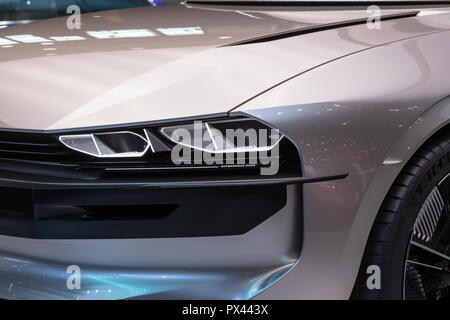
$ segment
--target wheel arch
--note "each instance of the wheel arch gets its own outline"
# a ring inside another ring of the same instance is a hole
[[[362,251],[360,251],[360,257],[354,283],[356,284],[358,274],[364,255],[367,244],[378,213],[382,205],[395,181],[403,169],[419,150],[428,143],[437,137],[450,132],[450,95],[434,104],[418,117],[398,139],[393,144],[386,156],[380,168],[375,174],[369,187],[362,200],[357,214],[355,220],[361,219],[366,220],[367,224],[365,235],[366,237],[363,242],[364,246]],[[358,220],[354,222],[358,225]]]

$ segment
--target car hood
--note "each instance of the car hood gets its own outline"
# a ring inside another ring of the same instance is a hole
[[[365,11],[310,12],[277,10],[242,10],[218,6],[192,6],[180,4],[84,14],[81,18],[81,29],[69,30],[66,26],[66,18],[50,19],[0,30],[0,60],[1,86],[0,128],[51,130],[186,118],[206,114],[220,114],[225,113],[262,92],[295,75],[332,59],[378,43],[361,43],[338,36],[341,43],[332,47],[326,45],[329,37],[302,37],[300,42],[278,41],[248,45],[229,45],[246,39],[333,22],[368,16]]]

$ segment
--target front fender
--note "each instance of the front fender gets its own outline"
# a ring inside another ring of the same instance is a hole
[[[346,299],[350,296],[372,225],[383,200],[397,175],[418,148],[439,129],[449,124],[450,112],[450,90],[448,57],[450,53],[450,33],[446,31],[426,36],[413,38],[366,50],[318,67],[273,89],[238,108],[235,112],[242,112],[258,118],[278,128],[297,144],[302,156],[305,176],[309,178],[330,176],[340,174],[350,174],[346,180],[304,185],[304,246],[300,263],[274,286],[258,297],[265,298],[323,298]]]

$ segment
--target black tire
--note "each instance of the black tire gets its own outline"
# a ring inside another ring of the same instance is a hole
[[[442,134],[431,139],[419,150],[407,164],[395,181],[387,195],[377,216],[370,234],[352,295],[354,299],[404,299],[404,286],[409,280],[404,280],[406,259],[409,255],[410,241],[412,240],[413,228],[417,229],[416,219],[426,199],[439,183],[445,179],[447,182],[450,171],[450,133],[448,130]],[[368,276],[367,268],[372,265],[380,266],[381,289],[367,287]],[[449,224],[449,195],[450,189],[444,189],[447,195],[446,204],[439,219],[440,223]],[[440,244],[440,251],[449,254],[448,241],[445,245]],[[443,292],[448,294],[449,288],[445,287]],[[425,298],[434,298],[429,292]],[[437,298],[442,298],[442,293]]]

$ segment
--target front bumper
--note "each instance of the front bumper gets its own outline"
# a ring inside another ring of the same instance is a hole
[[[118,173],[107,169],[125,166],[119,162],[105,161],[93,163],[66,150],[57,142],[55,133],[2,132],[3,144],[0,177],[0,298],[50,299],[110,299],[144,297],[154,298],[245,299],[254,297],[289,271],[299,260],[302,244],[302,208],[301,184],[307,182],[301,175],[295,147],[287,141],[281,145],[282,153],[291,156],[295,174],[283,171],[270,179],[245,171],[196,171],[159,174],[154,162],[162,161],[154,154],[143,162],[126,166],[127,173]],[[72,274],[65,272],[75,265],[81,270],[81,289],[73,289],[67,284]]]
[[[309,179],[284,172],[270,178],[234,174],[233,176],[204,174],[196,177],[157,176],[138,179],[93,179],[88,175],[82,179],[76,179],[78,172],[64,166],[23,163],[22,159],[16,162],[8,161],[0,175],[0,297],[25,299],[118,299],[139,297],[157,299],[248,299],[256,297],[298,265],[303,248],[303,194],[304,184],[311,185],[327,181],[345,181],[346,175]],[[81,269],[81,289],[72,289],[68,284],[71,274],[66,272],[74,265]]]
[[[356,217],[358,197],[354,199],[352,190],[362,192],[361,184],[370,177],[365,174],[355,174],[312,180],[301,178],[228,181],[190,182],[178,182],[142,185],[149,192],[177,187],[180,193],[210,187],[224,190],[244,186],[248,189],[257,188],[280,188],[285,190],[286,201],[283,207],[261,223],[243,234],[208,236],[178,237],[101,239],[35,239],[0,235],[0,297],[10,299],[113,299],[136,298],[161,299],[249,299],[257,297],[276,298],[309,298],[313,297],[348,298],[352,285],[353,269],[357,269],[358,264],[352,262],[342,250],[348,243],[345,239],[350,221]],[[2,187],[40,188],[58,189],[59,184],[2,179]],[[81,289],[70,290],[66,284],[70,275],[65,272],[71,264],[81,268]],[[87,188],[82,185],[73,185],[75,189]],[[345,266],[335,262],[346,260]],[[228,209],[223,212],[232,215]]]
[[[2,233],[8,230],[16,235],[0,235],[0,297],[12,299],[119,299],[135,297],[193,299],[250,299],[279,279],[295,265],[300,258],[302,234],[301,201],[301,188],[298,184],[288,185],[279,181],[266,182],[261,185],[224,185],[206,188],[199,185],[195,187],[186,185],[176,188],[149,186],[131,187],[105,186],[101,188],[87,189],[72,186],[71,189],[57,188],[53,185],[33,184],[22,181],[12,190],[10,180],[3,180],[2,195],[13,192],[32,193],[33,202],[28,204],[29,211],[22,217],[2,215]],[[144,203],[149,206],[159,203],[178,203],[177,209],[169,215],[155,219],[145,219],[141,215],[136,219],[115,219],[111,218],[85,221],[69,216],[50,216],[53,211],[64,206],[70,208],[96,205],[103,199],[112,204]],[[81,289],[70,290],[66,282],[70,275],[66,271],[70,265],[80,266],[81,274]],[[232,197],[234,202],[226,204]]]

